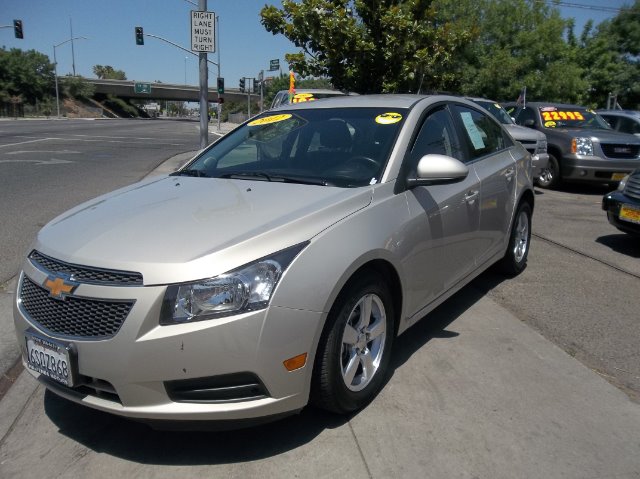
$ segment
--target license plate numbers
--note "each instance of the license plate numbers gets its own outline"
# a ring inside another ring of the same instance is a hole
[[[74,358],[69,344],[65,344],[57,341],[27,332],[25,332],[27,352],[27,366],[31,369],[64,385],[70,387],[74,385],[73,363]]]
[[[620,219],[626,221],[638,224],[640,224],[640,208],[633,206],[625,204],[621,206],[619,216]]]
[[[620,181],[629,173],[613,173],[611,179],[615,181]]]

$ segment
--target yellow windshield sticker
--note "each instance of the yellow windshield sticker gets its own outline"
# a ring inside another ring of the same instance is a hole
[[[544,123],[544,127],[547,128],[555,128],[556,126],[556,122],[552,121],[548,121]]]
[[[396,123],[402,120],[402,116],[398,113],[392,112],[388,112],[383,114],[379,115],[375,118],[376,123],[385,125],[392,124]]]
[[[292,103],[296,103],[310,101],[316,100],[312,93],[297,93],[299,94],[295,94],[292,100]]]
[[[279,115],[273,115],[265,117],[259,118],[248,123],[248,126],[259,126],[278,122],[286,120],[293,116],[290,114],[281,114]]]
[[[570,120],[574,120],[583,121],[584,117],[581,112],[577,111],[542,111],[541,113],[544,121]]]

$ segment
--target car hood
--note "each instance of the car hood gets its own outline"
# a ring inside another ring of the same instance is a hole
[[[34,248],[47,255],[74,264],[142,273],[145,285],[176,283],[211,277],[288,247],[310,239],[323,230],[371,203],[371,188],[341,188],[230,179],[196,178],[175,176],[136,184],[94,199],[75,208],[54,219],[39,232]]]
[[[593,138],[602,143],[640,144],[640,139],[633,135],[616,131],[617,130],[593,129],[569,128],[556,128],[549,130],[557,133],[562,133],[571,138],[586,137]]]
[[[505,127],[510,134],[515,140],[520,141],[525,141],[532,142],[546,139],[545,134],[537,130],[514,124],[504,124]]]

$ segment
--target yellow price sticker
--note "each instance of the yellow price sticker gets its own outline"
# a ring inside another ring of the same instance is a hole
[[[541,113],[544,121],[572,120],[584,121],[584,117],[581,112],[577,111],[544,111]]]
[[[281,114],[279,115],[273,115],[265,117],[259,118],[248,123],[248,126],[259,126],[278,122],[286,120],[293,116],[290,114]]]
[[[299,94],[295,94],[292,100],[292,103],[295,103],[304,102],[316,100],[312,93],[297,93]]]
[[[398,113],[392,112],[387,112],[376,117],[375,120],[376,123],[385,125],[392,124],[396,123],[402,120],[402,116]]]

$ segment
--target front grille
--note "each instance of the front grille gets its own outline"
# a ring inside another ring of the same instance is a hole
[[[62,300],[52,298],[46,290],[24,276],[21,285],[19,295],[21,307],[31,320],[41,326],[44,331],[59,335],[92,339],[104,339],[114,336],[119,330],[134,304],[135,300],[102,300],[69,296]]]
[[[623,191],[625,195],[638,199],[640,199],[640,173],[636,173],[628,178],[626,185]]]
[[[605,156],[609,158],[626,159],[630,159],[637,158],[640,154],[640,145],[618,144],[601,144],[601,147]]]
[[[524,141],[520,141],[520,142],[525,149],[531,154],[535,154],[537,147],[537,143],[536,141],[532,142]]]
[[[72,264],[53,259],[35,250],[28,256],[32,263],[39,269],[48,271],[50,273],[65,273],[71,276],[72,280],[79,283],[121,286],[139,286],[143,284],[143,278],[141,273],[125,271],[109,270]]]

